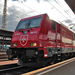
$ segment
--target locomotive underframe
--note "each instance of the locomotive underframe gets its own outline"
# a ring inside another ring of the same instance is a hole
[[[9,48],[7,51],[9,61],[10,60],[14,60],[12,59],[17,57],[19,61],[18,60],[18,65],[28,66],[32,65],[30,66],[37,65],[38,64],[39,66],[39,64],[42,65],[46,64],[51,63],[57,62],[59,60],[68,59],[66,58],[73,57],[75,54],[75,52],[70,51],[72,52],[66,52],[64,53],[61,48],[47,48],[48,57],[46,59],[44,56],[44,50],[38,50],[38,48]]]
[[[24,62],[36,62],[44,60],[39,57],[45,58],[44,57],[44,51],[42,50],[38,50],[38,48],[9,48],[7,51],[8,58],[9,60],[13,60],[13,58],[17,58],[16,57]],[[39,58],[40,58],[40,59],[39,60]]]

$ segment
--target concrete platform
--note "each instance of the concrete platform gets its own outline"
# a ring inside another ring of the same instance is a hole
[[[67,60],[66,60],[62,62],[56,63],[58,64],[51,65],[47,67],[46,67],[36,70],[23,74],[21,75],[75,75],[75,56],[74,58]]]
[[[75,75],[75,61],[74,61],[70,63],[60,67],[51,71],[45,72],[41,75]],[[42,74],[38,74],[36,75],[40,75]]]

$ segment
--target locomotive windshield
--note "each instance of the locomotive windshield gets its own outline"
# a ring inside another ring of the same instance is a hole
[[[39,27],[42,19],[42,17],[38,17],[38,18],[29,19],[29,20],[20,21],[16,29],[16,30],[25,29],[36,27]]]

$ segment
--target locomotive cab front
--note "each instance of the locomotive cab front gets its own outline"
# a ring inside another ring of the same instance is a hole
[[[17,57],[19,61],[18,63],[19,65],[23,65],[23,63],[36,62],[38,61],[38,56],[42,54],[43,57],[44,52],[43,54],[43,50],[37,50],[41,47],[42,48],[41,44],[43,43],[39,44],[39,35],[40,31],[44,16],[43,15],[39,15],[39,16],[32,17],[24,19],[21,19],[17,27],[16,28],[16,29],[12,37],[11,47],[7,50],[7,52],[9,59],[12,59]]]

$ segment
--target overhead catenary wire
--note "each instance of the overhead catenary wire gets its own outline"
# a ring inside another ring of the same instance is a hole
[[[49,3],[49,0],[46,1],[51,5],[60,13],[67,19],[67,17],[62,14],[50,1]]]
[[[73,26],[71,29],[75,26],[75,24],[74,23],[72,23],[68,25],[70,26],[74,25]],[[71,18],[74,22],[74,18],[75,17]],[[62,3],[60,1],[58,0],[60,3]],[[70,14],[69,12],[70,16],[72,15]],[[63,4],[61,4],[61,5],[62,5]],[[63,7],[64,7],[64,6],[63,5]]]
[[[68,18],[64,16],[54,5],[47,0],[50,5],[51,5],[59,12],[67,19]],[[23,5],[32,10],[39,14],[41,14],[35,10],[31,8],[26,5],[23,4],[18,1],[16,1]]]
[[[61,3],[59,0],[58,0],[59,4]],[[74,20],[74,16],[73,18],[70,19]],[[68,25],[72,25],[74,24],[70,24]],[[69,12],[70,16],[72,15],[70,14]],[[61,4],[61,5],[62,5],[63,4]],[[64,6],[63,5],[63,7],[64,7]]]
[[[61,3],[59,0],[57,1],[65,8]],[[69,14],[71,15],[70,12]]]
[[[23,4],[18,1],[17,2],[21,4],[34,11],[39,14],[41,14],[35,10],[31,8],[26,5]]]
[[[67,19],[66,15],[65,17],[64,14],[61,13],[52,3],[48,0],[46,1],[51,5],[61,14]],[[39,14],[40,14],[40,13],[26,5],[21,3],[22,2],[16,1],[28,8]]]
[[[63,11],[71,18],[72,18],[69,14],[69,13],[64,10],[57,0],[54,1],[63,9]]]

